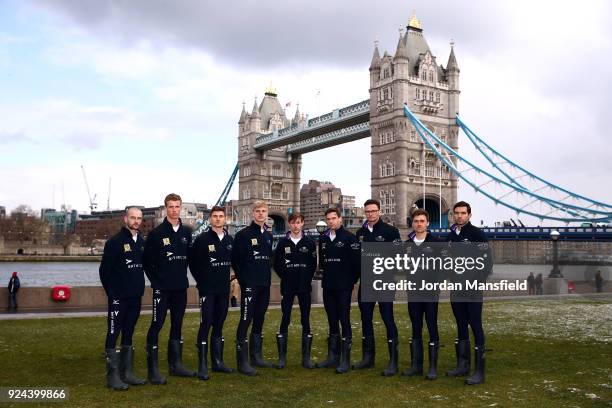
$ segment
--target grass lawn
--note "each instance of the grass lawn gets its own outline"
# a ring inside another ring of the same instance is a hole
[[[496,302],[485,304],[484,317],[488,351],[486,384],[466,387],[462,380],[441,376],[434,382],[422,378],[380,377],[387,360],[384,326],[376,312],[377,358],[376,368],[337,375],[331,370],[307,370],[300,367],[299,312],[294,309],[289,341],[289,364],[285,369],[259,369],[260,375],[252,378],[237,374],[224,375],[213,372],[209,381],[170,377],[167,385],[131,387],[128,392],[114,392],[105,388],[105,364],[102,354],[106,321],[101,317],[91,317],[0,321],[0,387],[64,387],[69,389],[69,403],[46,403],[49,406],[102,407],[185,407],[328,406],[385,406],[566,407],[612,407],[612,303],[585,300]],[[442,344],[439,366],[441,372],[453,365],[455,328],[449,304],[441,304],[439,322]],[[325,358],[327,325],[323,308],[313,308],[311,319],[314,334],[313,357],[317,360]],[[185,343],[184,361],[191,369],[196,367],[195,339],[199,320],[197,313],[187,313],[183,328]],[[402,370],[408,365],[409,321],[405,305],[396,305],[396,321],[400,330],[400,359]],[[271,308],[268,313],[265,328],[264,355],[270,359],[276,356],[275,335],[280,318],[280,310]],[[135,335],[137,375],[146,376],[144,344],[150,315],[142,315]],[[226,340],[225,361],[235,368],[234,338],[238,314],[234,311],[228,315],[225,333]],[[361,355],[359,312],[355,306],[352,312],[354,339],[352,361],[358,360]],[[160,342],[160,365],[163,375],[167,373],[165,340]],[[166,339],[170,319],[159,338]],[[20,408],[29,404],[13,404]]]

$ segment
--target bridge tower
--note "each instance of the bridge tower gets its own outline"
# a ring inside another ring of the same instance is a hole
[[[278,99],[276,90],[270,86],[266,89],[264,97],[259,106],[256,99],[250,114],[246,110],[244,105],[239,119],[238,146],[239,180],[239,198],[234,207],[234,219],[239,224],[249,224],[251,219],[251,206],[255,200],[265,200],[269,205],[269,213],[274,222],[273,231],[285,232],[288,214],[293,211],[299,211],[300,196],[299,192],[300,186],[301,155],[288,154],[284,147],[263,151],[254,150],[255,141],[257,137],[289,126],[292,122],[296,123],[305,119],[297,110],[293,121],[289,121]]]
[[[403,106],[406,102],[409,107],[429,129],[438,135],[453,148],[457,150],[458,138],[458,128],[454,119],[459,110],[459,71],[452,43],[447,66],[438,65],[424,37],[420,21],[413,14],[404,33],[402,29],[394,56],[385,51],[381,59],[376,43],[370,67],[371,192],[372,197],[380,200],[383,216],[403,231],[409,230],[408,220],[411,210],[415,205],[428,211],[431,215],[430,226],[434,228],[440,226],[440,209],[442,214],[441,226],[447,225],[447,215],[457,197],[457,178],[438,160],[433,152],[423,143],[415,129],[403,114]]]

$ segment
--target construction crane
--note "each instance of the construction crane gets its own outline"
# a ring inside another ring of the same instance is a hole
[[[81,168],[88,195],[90,212],[92,212],[97,208],[97,204],[95,201],[96,197],[95,193],[93,197],[91,195],[89,186],[84,167],[85,166],[81,165]]]
[[[111,178],[109,178],[108,190],[107,205],[107,210],[110,210],[110,205],[111,187]]]

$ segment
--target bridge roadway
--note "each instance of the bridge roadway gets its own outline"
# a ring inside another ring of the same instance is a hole
[[[302,153],[367,137],[369,136],[370,103],[369,99],[325,114],[308,120],[305,124],[295,124],[277,131],[257,137],[254,147],[257,150],[269,150],[289,145],[288,149],[293,153]],[[313,144],[313,148],[309,148],[308,144]]]
[[[605,227],[497,227],[493,228],[485,227],[483,229],[489,240],[542,241],[551,241],[550,233],[554,230],[560,232],[559,241],[598,242],[612,242],[612,225]],[[434,235],[441,237],[445,237],[449,234],[449,229],[439,229],[433,228],[429,231]],[[316,240],[319,234],[313,230],[307,230],[307,235]],[[285,234],[278,233],[273,234],[275,241],[283,237]]]

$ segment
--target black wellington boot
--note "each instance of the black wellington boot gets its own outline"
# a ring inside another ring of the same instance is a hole
[[[457,364],[456,368],[452,370],[447,371],[446,374],[448,376],[455,377],[468,375],[470,370],[470,343],[469,339],[465,340],[456,340],[455,344]]]
[[[228,367],[224,364],[223,354],[224,350],[224,341],[223,337],[211,337],[211,346],[210,344],[212,369],[213,372],[232,373],[234,370]]]
[[[349,337],[342,339],[341,348],[340,363],[335,371],[338,374],[342,374],[346,373],[350,370],[351,366],[350,361],[350,354],[352,343],[352,339]]]
[[[128,384],[122,381],[120,377],[119,366],[120,357],[119,350],[111,349],[106,349],[105,351],[107,367],[107,387],[116,390],[126,390],[129,388]]]
[[[309,369],[315,368],[315,364],[311,361],[311,350],[313,338],[313,334],[302,334],[302,367]]]
[[[430,380],[435,380],[437,377],[437,364],[438,358],[439,342],[430,342],[428,347],[429,369],[426,378]]]
[[[277,337],[278,361],[276,367],[280,369],[284,368],[286,364],[287,348],[287,333],[277,333]]]
[[[146,348],[147,354],[148,379],[151,384],[157,385],[161,385],[166,384],[166,378],[160,375],[158,364],[158,345],[153,345],[147,344]]]
[[[351,367],[354,369],[361,369],[370,368],[374,366],[375,362],[375,339],[372,335],[367,337],[362,337],[362,360]]]
[[[263,358],[262,350],[263,346],[263,335],[259,334],[251,333],[250,338],[250,347],[249,345],[250,361],[252,366],[264,368],[268,368],[272,367],[272,363],[265,361]]]
[[[321,362],[316,363],[316,368],[329,368],[338,367],[340,360],[340,336],[337,334],[330,334],[328,337],[328,354],[327,359]]]
[[[423,374],[423,343],[422,339],[410,339],[411,361],[411,367],[402,373],[402,376],[414,376]]]
[[[398,345],[399,343],[397,338],[388,340],[389,362],[388,366],[382,373],[383,376],[392,376],[398,374]]]
[[[122,381],[130,385],[142,385],[146,384],[146,380],[136,377],[133,372],[134,351],[134,347],[130,345],[130,346],[121,346],[120,365],[120,376]]]
[[[248,342],[244,339],[238,339],[236,345],[236,349],[237,367],[239,372],[246,375],[252,376],[257,375],[257,371],[249,364],[248,351]]]
[[[485,351],[484,346],[475,346],[475,372],[465,380],[465,384],[472,385],[480,384],[485,382]]]
[[[207,359],[208,357],[208,345],[205,341],[197,344],[198,356],[198,368],[197,377],[201,380],[209,380],[208,363]]]
[[[171,376],[190,377],[194,377],[196,374],[196,372],[189,370],[183,365],[182,360],[182,351],[183,341],[176,339],[170,339],[168,343],[168,355],[169,373]]]

